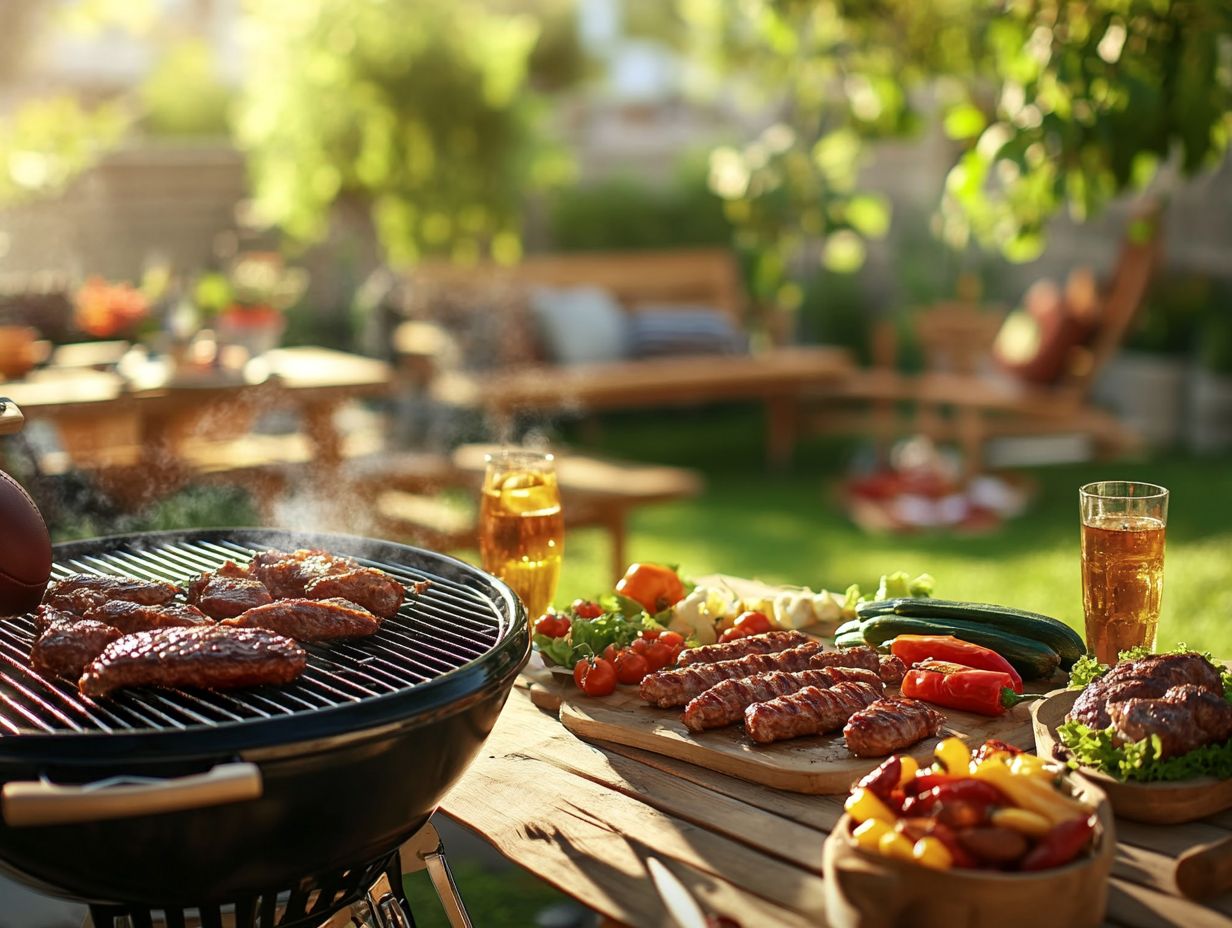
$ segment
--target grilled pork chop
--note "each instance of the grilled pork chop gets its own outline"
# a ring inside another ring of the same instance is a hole
[[[81,620],[69,616],[66,621],[53,621],[33,644],[30,657],[31,665],[40,672],[76,679],[81,675],[85,666],[99,656],[110,643],[122,637],[122,633],[116,628],[94,620]]]
[[[246,575],[238,575],[230,569],[243,570],[230,561],[217,571],[204,573],[192,579],[188,585],[188,601],[211,617],[217,620],[239,615],[251,608],[272,602],[272,596],[261,581]]]
[[[77,612],[76,604],[82,600],[73,595],[84,591],[109,600],[124,600],[149,605],[169,603],[179,591],[175,585],[159,581],[149,581],[124,577],[82,574],[73,574],[49,584],[43,599],[45,605]]]
[[[322,600],[340,598],[356,604],[380,618],[388,618],[396,614],[404,599],[405,589],[399,581],[385,572],[373,568],[358,567],[344,572],[328,574],[309,581],[305,587],[306,598]]]
[[[321,549],[299,549],[293,552],[271,550],[259,553],[253,558],[248,567],[249,572],[263,583],[275,599],[304,597],[309,583],[316,579],[332,574],[344,573],[359,567],[353,560],[333,555]]]
[[[168,628],[125,636],[110,644],[86,668],[79,681],[80,692],[92,697],[104,696],[119,688],[145,685],[221,689],[293,682],[304,672],[307,657],[303,649],[289,639],[265,629],[253,628],[233,628],[213,624],[203,627]]]
[[[110,600],[88,607],[83,614],[84,618],[101,622],[116,628],[125,634],[155,630],[161,628],[199,626],[213,624],[209,617],[193,605],[176,602],[159,605],[145,605],[124,600]]]
[[[312,642],[368,636],[376,633],[379,628],[378,619],[366,610],[347,600],[334,598],[321,600],[301,599],[282,599],[248,610],[241,615],[223,620],[222,625],[239,628],[266,628],[300,641]]]

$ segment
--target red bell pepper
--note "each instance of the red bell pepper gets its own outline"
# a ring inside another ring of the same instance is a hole
[[[961,640],[951,635],[901,635],[890,641],[890,650],[909,666],[931,659],[949,662],[971,668],[1001,672],[1010,676],[1013,692],[1020,694],[1024,691],[1021,676],[1006,659],[994,650]]]
[[[1006,674],[995,671],[970,668],[942,661],[925,660],[908,671],[901,686],[902,695],[947,707],[992,716],[1000,715],[1021,701],[1037,698],[1037,694],[1022,696],[1014,691],[1011,678]]]
[[[961,778],[937,785],[906,800],[903,806],[903,814],[910,816],[926,816],[933,815],[941,805],[959,803],[968,804],[983,812],[992,807],[1006,806],[1011,804],[1005,795],[994,786],[983,781],[969,778]]]
[[[883,801],[887,799],[898,786],[901,778],[902,764],[899,755],[892,755],[880,765],[857,782],[856,786],[867,789]]]
[[[1068,863],[1080,854],[1090,844],[1098,820],[1094,814],[1087,817],[1069,820],[1056,826],[1044,836],[1022,861],[1020,868],[1025,871],[1043,870],[1061,866]]]

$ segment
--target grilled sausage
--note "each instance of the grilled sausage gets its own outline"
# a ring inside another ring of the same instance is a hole
[[[807,735],[820,734],[839,728],[857,711],[877,701],[881,693],[880,687],[864,682],[841,682],[828,689],[809,686],[791,694],[751,705],[745,711],[745,729],[752,741],[766,743]]]
[[[880,655],[879,660],[879,666],[878,670],[880,678],[885,685],[897,685],[902,683],[907,669],[903,660],[895,655]]]
[[[759,634],[740,638],[724,643],[706,645],[685,650],[680,655],[676,666],[686,666],[697,663],[710,663],[737,659],[752,654],[773,653],[806,644],[813,640],[808,635],[796,630],[775,630]]]
[[[875,650],[866,646],[858,646],[852,648],[836,651],[825,651],[814,656],[810,663],[810,667],[829,667],[834,666],[863,668],[877,673],[880,667],[879,658]]]
[[[937,733],[946,717],[924,703],[910,698],[882,698],[852,716],[842,731],[848,748],[856,757],[880,757],[908,747]]]
[[[741,721],[748,706],[793,693],[807,686],[827,688],[843,681],[859,681],[868,683],[881,692],[882,684],[876,673],[860,668],[829,667],[794,672],[774,671],[740,679],[725,680],[695,697],[686,705],[682,717],[684,723],[692,732],[720,727]]]
[[[795,648],[769,654],[754,654],[735,660],[712,663],[700,663],[681,668],[659,671],[645,676],[640,687],[640,696],[645,701],[663,708],[685,705],[690,700],[723,680],[740,678],[775,670],[796,672],[810,668],[809,659],[820,651],[820,643],[811,643]]]

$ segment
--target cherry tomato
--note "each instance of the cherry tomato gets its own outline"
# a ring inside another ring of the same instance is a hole
[[[614,643],[608,645],[602,652],[602,658],[609,661],[614,661],[616,655],[621,652]]]
[[[640,638],[648,640],[655,640],[659,638],[663,630],[656,628],[644,629],[638,633]]]
[[[638,684],[650,671],[650,666],[646,657],[629,649],[623,649],[617,653],[614,663],[614,667],[617,679],[622,684]]]
[[[670,664],[672,660],[672,651],[665,645],[657,641],[648,644],[642,655],[648,663],[651,671],[656,671],[662,669]]]
[[[756,611],[745,611],[735,621],[733,627],[740,629],[744,635],[762,634],[771,630],[773,626],[770,620],[764,613]]]
[[[571,628],[571,623],[566,617],[552,613],[545,613],[534,622],[534,633],[553,638],[558,638],[568,634]]]
[[[636,653],[644,655],[653,642],[648,639],[639,637],[632,642],[629,647]]]
[[[734,626],[724,630],[720,635],[718,639],[719,643],[726,643],[746,636],[744,631]]]
[[[604,615],[604,610],[600,605],[592,601],[581,599],[574,600],[570,608],[573,613],[580,618],[589,619],[594,619]]]
[[[659,633],[657,640],[661,643],[666,645],[674,650],[678,650],[684,646],[685,640],[682,635],[674,631],[667,630]]]
[[[616,592],[637,602],[653,615],[660,612],[684,598],[685,590],[683,582],[675,571],[663,565],[634,563],[630,565],[626,573],[616,586]]]
[[[573,676],[575,683],[584,694],[596,697],[609,695],[615,690],[617,679],[615,670],[612,663],[602,658],[588,658],[578,661],[573,670]]]

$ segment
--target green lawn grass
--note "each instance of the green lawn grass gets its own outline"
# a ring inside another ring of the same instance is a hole
[[[904,536],[869,536],[852,525],[835,505],[832,492],[855,448],[854,442],[814,441],[803,443],[790,473],[770,476],[762,462],[761,421],[753,411],[724,410],[606,418],[597,447],[606,454],[697,468],[706,475],[707,489],[698,499],[642,509],[632,520],[629,547],[630,558],[679,564],[687,576],[718,572],[757,577],[770,582],[843,590],[851,582],[874,585],[880,574],[898,569],[933,573],[940,597],[1001,603],[1049,614],[1082,629],[1077,489],[1081,484],[1098,479],[1142,479],[1162,484],[1172,490],[1159,644],[1181,641],[1223,654],[1232,654],[1232,473],[1226,458],[1195,458],[1171,453],[1137,461],[1032,468],[1023,472],[1038,483],[1039,493],[1028,512],[990,536],[962,537],[939,533]],[[568,537],[559,602],[610,590],[607,542],[601,532],[579,531]]]

